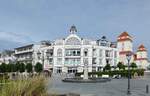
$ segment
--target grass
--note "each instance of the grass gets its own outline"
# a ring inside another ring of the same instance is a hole
[[[7,83],[2,85],[0,89],[0,96],[48,96],[47,92],[46,85],[45,85],[47,81],[44,77],[45,76],[38,76],[30,78],[29,78],[25,80],[19,80],[11,81]]]

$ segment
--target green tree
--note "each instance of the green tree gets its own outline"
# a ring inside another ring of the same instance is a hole
[[[24,63],[20,63],[19,66],[19,72],[21,73],[25,72],[25,64]]]
[[[132,62],[130,66],[132,69],[137,68],[137,67],[136,63]]]
[[[20,62],[16,62],[15,66],[16,70],[14,71],[19,72],[19,70]]]
[[[12,72],[12,64],[8,63],[10,64],[7,64],[7,68],[6,66],[7,72]]]
[[[2,63],[0,67],[0,71],[3,73],[7,72],[7,65],[4,63]]]
[[[119,69],[120,70],[121,69],[125,69],[125,65],[121,62],[118,62],[117,66]]]
[[[104,70],[109,71],[111,70],[111,68],[110,64],[106,64],[106,67],[105,65]]]
[[[33,67],[31,63],[27,63],[26,68],[27,72],[30,73],[33,71]]]
[[[38,62],[39,63],[36,63],[35,67],[34,65],[35,72],[39,73],[43,71],[43,65],[42,64]]]
[[[17,71],[16,64],[10,63],[8,64],[7,65],[7,72],[16,72]]]

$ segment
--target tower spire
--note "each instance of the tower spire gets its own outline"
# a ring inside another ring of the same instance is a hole
[[[70,29],[70,33],[73,34],[74,34],[78,31],[77,30],[75,25],[72,25]]]

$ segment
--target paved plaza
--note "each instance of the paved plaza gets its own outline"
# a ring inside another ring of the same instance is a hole
[[[54,77],[56,78],[52,78],[49,82],[48,89],[49,93],[55,93],[59,94],[68,93],[77,93],[82,95],[80,96],[128,96],[126,95],[127,91],[127,79],[113,79],[112,81],[105,83],[66,83],[62,82],[60,77]],[[150,87],[150,79],[132,79],[131,82],[131,93],[133,93],[129,96],[150,96],[150,94],[146,94],[146,86],[148,83]]]

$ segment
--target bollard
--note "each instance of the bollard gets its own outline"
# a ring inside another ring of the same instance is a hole
[[[146,85],[146,92],[148,95],[149,91],[149,85]]]

